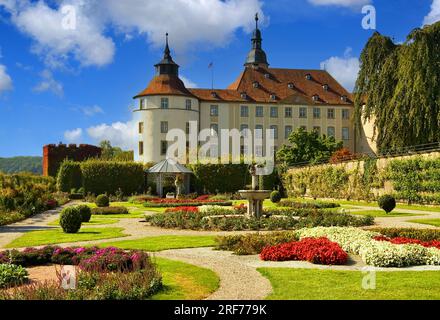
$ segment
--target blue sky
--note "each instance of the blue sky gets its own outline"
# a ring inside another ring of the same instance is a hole
[[[132,97],[145,87],[154,75],[153,65],[161,59],[165,31],[169,33],[174,58],[181,66],[180,72],[190,86],[211,87],[210,61],[214,63],[215,87],[223,88],[233,82],[243,68],[243,63],[250,46],[250,33],[254,25],[253,16],[258,10],[262,18],[263,45],[272,67],[321,69],[324,65],[342,84],[351,90],[358,68],[358,56],[374,30],[366,30],[361,27],[363,5],[373,5],[377,14],[377,31],[393,37],[396,42],[404,41],[407,34],[414,28],[440,20],[440,0],[272,0],[268,1],[250,0],[161,0],[51,0],[41,1],[19,0],[0,0],[0,157],[23,155],[41,155],[43,144],[63,142],[83,143],[96,143],[105,138],[124,148],[130,148],[131,109],[134,105]],[[73,12],[76,20],[75,28],[71,19],[67,20]]]

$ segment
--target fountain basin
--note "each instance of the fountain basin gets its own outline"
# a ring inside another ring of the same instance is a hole
[[[248,200],[247,218],[251,218],[254,217],[260,219],[263,214],[263,204],[264,200],[270,197],[271,191],[269,190],[240,190],[239,193],[242,198]]]

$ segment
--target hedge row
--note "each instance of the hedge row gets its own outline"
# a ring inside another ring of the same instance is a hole
[[[79,188],[83,187],[86,193],[99,194],[114,194],[120,190],[126,195],[144,192],[145,176],[142,164],[131,162],[116,162],[108,161],[90,160],[82,163],[77,163],[70,161],[65,161],[61,166],[57,179],[57,185],[60,191],[68,192],[73,188]]]

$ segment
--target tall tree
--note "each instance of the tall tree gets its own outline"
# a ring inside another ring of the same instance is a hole
[[[388,37],[383,36],[376,32],[368,41],[361,55],[361,67],[355,89],[355,103],[356,123],[359,130],[363,120],[374,120],[375,136],[379,151],[383,151],[413,145],[422,144],[440,141],[440,22],[421,29],[415,29],[409,34],[405,43],[397,45]]]

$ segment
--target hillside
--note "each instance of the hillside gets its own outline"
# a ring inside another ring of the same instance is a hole
[[[0,171],[7,173],[29,172],[37,174],[42,174],[42,157],[15,157],[11,158],[0,158]]]

